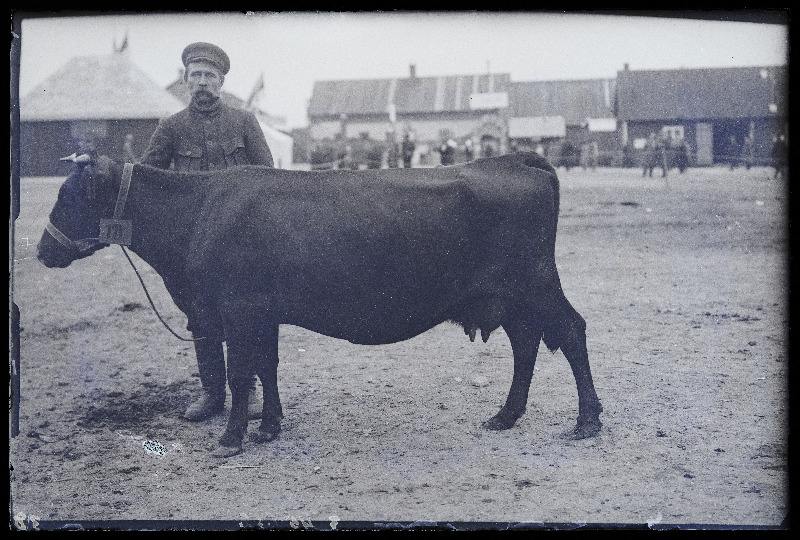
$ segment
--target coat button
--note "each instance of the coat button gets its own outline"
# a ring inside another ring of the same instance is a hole
[[[214,163],[210,163],[209,166],[209,168],[213,169],[214,167],[215,169],[215,165]]]

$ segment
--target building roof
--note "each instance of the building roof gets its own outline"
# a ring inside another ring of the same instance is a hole
[[[785,88],[787,73],[785,66],[764,67],[687,69],[669,70],[621,70],[617,76],[617,116],[621,120],[712,119],[781,116],[786,115],[787,98]]]
[[[568,126],[585,123],[589,118],[614,118],[613,109],[615,86],[615,79],[588,79],[581,80],[531,81],[512,83],[509,88],[510,116],[522,118],[562,116]]]
[[[128,59],[126,53],[116,52],[109,55],[75,57],[31,91],[20,100],[20,121],[89,120],[112,119],[140,119],[163,118],[184,108],[181,102],[154,82]]]
[[[315,82],[308,110],[309,117],[320,116],[338,116],[342,114],[388,114],[390,104],[394,103],[396,113],[420,113],[470,111],[470,95],[474,93],[505,92],[510,82],[510,75],[506,73],[492,74],[430,77],[421,77],[413,76],[404,78],[320,81]]]

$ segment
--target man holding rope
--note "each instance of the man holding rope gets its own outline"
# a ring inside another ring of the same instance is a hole
[[[254,113],[224,105],[220,99],[221,87],[230,68],[229,58],[221,48],[209,43],[198,42],[188,45],[182,53],[182,61],[185,67],[184,78],[191,96],[191,103],[184,109],[160,122],[152,137],[140,163],[164,169],[172,167],[177,171],[218,170],[233,166],[252,164],[273,166],[273,158]],[[185,418],[191,421],[203,420],[223,411],[226,394],[226,369],[221,336],[213,335],[207,324],[190,316],[187,328],[193,335],[200,377],[203,389],[200,398],[191,404],[185,412]]]

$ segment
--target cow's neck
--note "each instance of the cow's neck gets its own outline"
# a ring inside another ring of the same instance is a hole
[[[130,248],[151,266],[164,278],[175,276],[183,272],[183,267],[189,248],[191,232],[195,229],[195,217],[202,202],[202,190],[193,189],[190,181],[180,182],[173,173],[143,166],[134,167],[129,195],[124,214],[126,219],[131,219],[133,223],[133,238]]]

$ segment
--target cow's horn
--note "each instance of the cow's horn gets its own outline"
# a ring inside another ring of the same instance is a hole
[[[74,153],[71,155],[60,159],[60,161],[71,161],[75,163],[86,163],[91,160],[91,156],[87,154],[76,155],[78,153]]]

